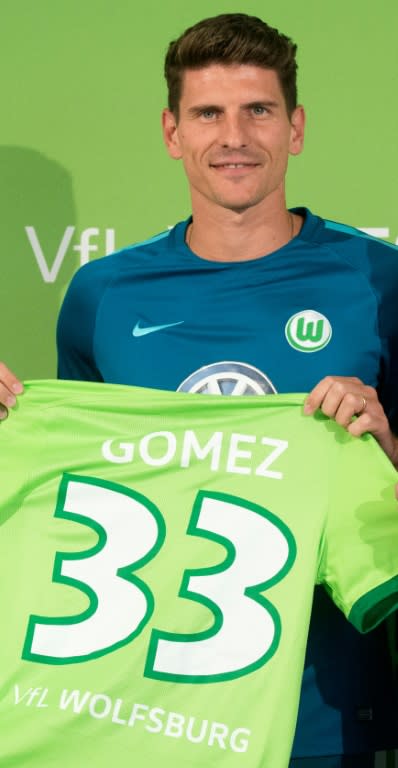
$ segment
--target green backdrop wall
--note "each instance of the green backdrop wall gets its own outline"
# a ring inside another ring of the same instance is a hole
[[[397,40],[398,4],[393,2],[298,0],[276,0],[244,2],[167,0],[139,3],[122,0],[0,0],[0,58],[2,71],[0,137],[1,268],[0,273],[0,355],[23,379],[55,375],[54,331],[59,306],[70,278],[80,263],[163,230],[189,213],[189,200],[181,166],[168,158],[162,144],[159,115],[164,104],[163,59],[168,42],[201,17],[229,11],[242,11],[258,15],[294,38],[299,46],[299,97],[307,107],[308,125],[305,153],[291,161],[288,185],[288,204],[304,204],[323,215],[374,231],[393,242],[398,239],[397,182],[398,67]]]

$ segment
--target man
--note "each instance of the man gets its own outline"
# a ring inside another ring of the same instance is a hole
[[[302,152],[304,135],[304,109],[297,104],[295,44],[259,19],[241,14],[227,14],[201,21],[169,45],[165,67],[170,103],[163,113],[163,134],[170,157],[183,161],[191,192],[192,216],[167,233],[83,267],[73,279],[60,314],[58,329],[59,375],[64,378],[121,383],[183,391],[238,395],[296,391],[310,392],[304,410],[310,415],[319,408],[356,436],[371,431],[393,463],[398,464],[396,400],[398,329],[395,306],[398,284],[398,260],[395,248],[363,236],[358,231],[320,219],[304,209],[286,210],[285,177],[289,156]],[[374,765],[373,750],[394,747],[392,676],[384,627],[365,640],[338,618],[328,599],[320,592],[315,601],[300,715],[292,766],[330,768]],[[0,401],[11,408],[22,386],[5,367],[0,368]]]

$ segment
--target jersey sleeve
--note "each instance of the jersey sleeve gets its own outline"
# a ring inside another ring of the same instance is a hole
[[[398,292],[398,249],[395,245],[371,236],[352,227],[325,220],[318,219],[319,223],[316,238],[318,243],[332,249],[338,256],[349,263],[366,280],[377,305],[377,312],[374,331],[379,343],[379,353],[378,357],[379,367],[377,386],[378,395],[394,432],[398,435],[398,315],[396,307],[396,299]],[[366,385],[372,383],[365,380]],[[354,369],[351,375],[356,375]]]
[[[372,629],[398,607],[398,506],[394,493],[394,485],[398,480],[398,474],[372,436],[366,435],[356,440],[346,433],[342,433],[336,427],[335,440],[335,458],[329,493],[329,510],[324,536],[319,576],[322,582],[336,604],[356,628],[363,632]]]
[[[373,255],[371,280],[378,298],[379,312],[378,320],[381,349],[381,361],[380,380],[378,388],[379,397],[383,405],[393,431],[398,435],[398,316],[396,304],[398,292],[398,248],[377,242],[372,244],[372,251]]]
[[[98,308],[103,293],[111,279],[111,272],[106,262],[109,257],[104,257],[98,261],[92,262],[79,269],[71,281],[63,302],[58,319],[57,328],[58,378],[63,379],[94,381],[104,381],[96,364],[94,352],[94,340],[96,320]]]

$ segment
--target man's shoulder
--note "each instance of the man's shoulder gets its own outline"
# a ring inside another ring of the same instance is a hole
[[[171,227],[146,239],[127,245],[112,253],[93,260],[80,267],[75,274],[75,279],[83,283],[95,280],[109,280],[120,272],[133,270],[143,264],[148,263],[153,265],[153,258],[160,255],[166,255],[169,250],[173,251],[184,243],[184,233],[187,222],[183,221]]]
[[[295,209],[304,215],[304,223],[303,232],[304,238],[307,236],[310,242],[337,248],[343,253],[352,253],[350,252],[384,254],[386,258],[396,259],[398,255],[398,246],[373,235],[369,229],[355,227],[351,225],[316,215],[305,209]]]
[[[388,292],[392,285],[396,291],[398,284],[398,246],[371,235],[368,231],[316,215],[305,209],[294,209],[303,215],[304,222],[300,235],[300,239],[303,246],[312,249],[320,249],[330,265],[335,260],[337,264],[345,264],[347,268],[361,273],[369,283],[376,287]]]

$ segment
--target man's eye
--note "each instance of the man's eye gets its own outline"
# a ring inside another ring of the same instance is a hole
[[[268,111],[266,107],[261,105],[257,105],[252,107],[252,111],[255,116],[261,116],[267,114]]]
[[[216,112],[215,110],[204,110],[201,112],[201,116],[208,120],[214,119],[215,118],[217,113]]]

